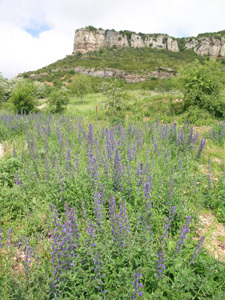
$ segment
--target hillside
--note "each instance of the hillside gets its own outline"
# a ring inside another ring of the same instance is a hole
[[[42,81],[52,81],[61,79],[63,81],[69,80],[75,72],[79,72],[94,76],[103,77],[116,77],[121,79],[125,79],[129,82],[136,82],[150,79],[165,78],[175,74],[179,66],[189,63],[196,59],[203,61],[206,59],[198,55],[192,50],[188,50],[181,52],[174,52],[167,50],[161,50],[149,48],[146,47],[137,49],[131,48],[125,48],[117,49],[115,46],[110,48],[102,49],[84,54],[78,53],[73,56],[68,56],[56,62],[36,71],[28,72],[23,74],[24,77],[28,77]],[[95,73],[95,71],[101,71],[104,70],[109,70],[105,73],[99,72]]]
[[[82,73],[91,76],[109,78],[114,77],[125,80],[130,83],[142,82],[147,80],[164,79],[176,75],[179,66],[192,62],[197,59],[202,62],[208,57],[212,56],[220,60],[225,64],[225,31],[214,32],[210,33],[202,33],[195,37],[175,38],[165,34],[150,34],[136,33],[128,30],[120,31],[98,29],[92,26],[88,27],[75,30],[73,53],[58,61],[38,70],[20,74],[20,76],[37,80],[51,82],[55,81],[62,82],[68,82],[75,73]]]

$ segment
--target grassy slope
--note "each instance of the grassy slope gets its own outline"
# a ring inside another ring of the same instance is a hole
[[[168,68],[173,68],[175,71],[181,65],[192,62],[195,59],[204,60],[204,58],[198,55],[190,50],[182,52],[177,53],[166,50],[160,50],[148,48],[135,49],[134,48],[116,49],[111,48],[103,49],[98,50],[100,51],[90,52],[81,56],[77,55],[73,56],[69,56],[34,72],[30,72],[24,73],[26,77],[32,74],[38,74],[47,72],[47,73],[59,68],[61,69],[66,68],[71,68],[75,67],[80,66],[87,68],[93,68],[101,70],[105,68],[114,68],[119,69],[125,71],[129,73],[143,73],[155,70],[155,68],[159,67]],[[52,75],[56,78],[56,72]],[[63,75],[63,71],[62,73],[59,75]]]

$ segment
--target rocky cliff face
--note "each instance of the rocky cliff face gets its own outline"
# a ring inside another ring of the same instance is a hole
[[[140,48],[143,47],[149,47],[159,49],[164,49],[176,52],[180,51],[178,44],[177,39],[164,34],[138,34],[127,31],[119,32],[114,31],[116,30],[105,30],[101,29],[89,28],[82,28],[75,31],[74,46],[73,54],[76,54],[79,50],[81,53],[85,53],[89,51],[94,51],[100,49],[100,48],[116,46],[117,48],[128,47]],[[192,49],[198,54],[204,56],[204,55],[218,57],[225,57],[225,32],[224,35],[220,34],[203,36],[194,38],[184,38],[184,49]]]
[[[202,56],[206,55],[207,56],[221,57],[225,57],[225,37],[217,38],[216,38],[212,36],[210,37],[190,38],[185,38],[185,48],[187,49],[191,49],[191,48],[198,54]]]
[[[174,38],[162,34],[156,35],[145,35],[137,34],[129,32],[117,32],[113,30],[104,30],[98,29],[94,30],[84,29],[79,29],[75,31],[74,46],[73,54],[79,51],[83,53],[100,49],[100,48],[116,46],[119,48],[126,47],[131,47],[138,48],[147,46],[148,47],[160,49],[166,49],[174,52],[178,52],[179,50],[177,42]]]

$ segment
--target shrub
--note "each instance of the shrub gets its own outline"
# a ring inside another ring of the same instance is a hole
[[[35,110],[36,106],[36,101],[37,99],[35,94],[36,92],[36,88],[33,82],[31,82],[27,80],[20,80],[22,81],[18,81],[11,95],[10,101],[13,103],[15,111],[19,113],[29,113]]]
[[[71,93],[80,97],[82,103],[83,96],[89,93],[91,89],[91,84],[90,79],[86,76],[82,74],[79,74],[74,77],[72,81],[68,86],[69,90],[70,88]]]
[[[0,75],[0,103],[4,100],[5,90],[5,79],[1,76],[1,72]]]
[[[34,82],[36,89],[36,93],[35,93],[38,99],[44,98],[47,97],[48,93],[48,89],[46,85],[44,83],[37,81]]]
[[[180,68],[179,73],[179,82],[181,91],[184,93],[184,106],[185,110],[191,106],[196,106],[206,110],[218,117],[224,117],[225,103],[221,99],[221,92],[223,87],[224,75],[223,70],[222,72],[221,64],[213,59],[211,59],[203,64],[196,60],[194,63]]]
[[[66,108],[66,107],[69,103],[69,94],[67,89],[65,88],[61,88],[60,90],[56,90],[51,93],[48,100],[49,108],[49,110],[53,113],[62,113]]]
[[[76,54],[77,57],[82,57],[82,52],[81,51],[77,51]]]

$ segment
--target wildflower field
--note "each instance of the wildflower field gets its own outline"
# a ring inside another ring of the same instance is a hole
[[[198,214],[203,209],[211,209],[221,223],[225,225],[225,184],[223,172],[218,172],[216,182],[212,177],[212,168],[210,158],[206,163],[206,172],[201,172],[201,165],[205,163],[204,153],[207,142],[220,146],[224,144],[224,122],[212,127],[207,136],[202,136],[188,122],[182,125],[166,124],[157,120],[150,120],[145,123],[139,122],[110,124],[109,122],[91,122],[81,117],[43,113],[21,115],[2,113],[0,117],[0,140],[8,151],[0,161],[0,299],[26,300],[63,299],[161,299],[191,300],[204,299],[225,300],[225,263],[212,257],[204,247],[205,235],[201,236],[198,231]]]

